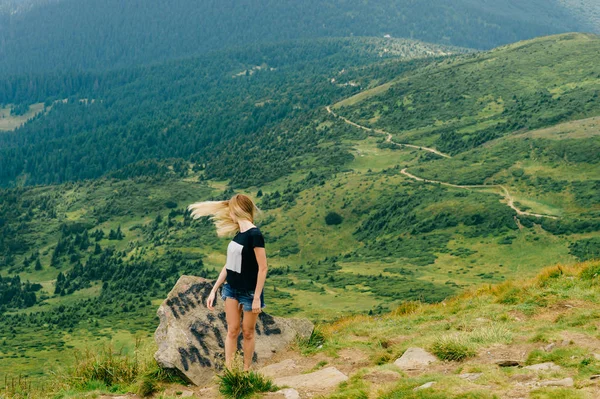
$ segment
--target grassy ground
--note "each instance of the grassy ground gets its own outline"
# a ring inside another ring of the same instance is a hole
[[[289,349],[281,358],[294,358],[307,372],[332,365],[342,370],[351,378],[320,398],[513,398],[520,397],[543,398],[595,398],[600,392],[600,386],[589,377],[600,373],[600,355],[597,344],[600,328],[599,261],[590,261],[569,266],[559,265],[545,268],[533,278],[512,280],[497,285],[481,284],[439,304],[405,303],[384,314],[375,316],[359,315],[345,317],[316,326],[324,340],[321,346],[300,342]],[[407,348],[417,346],[434,353],[439,360],[423,370],[401,371],[392,364]],[[85,384],[77,389],[69,388],[67,374],[63,374],[54,386],[55,392],[33,392],[35,397],[87,397],[111,390],[109,386]],[[550,361],[559,366],[557,370],[536,372],[519,367],[499,368],[495,362],[512,359],[524,366]],[[558,388],[537,386],[538,382],[572,377],[574,387]],[[140,387],[141,375],[128,384],[114,387],[113,392],[133,392]],[[151,345],[139,351],[139,361],[147,371],[151,366],[147,359],[153,349]],[[169,390],[170,383],[155,380],[157,392]],[[470,381],[458,377],[463,373],[482,373],[477,379]],[[418,393],[413,389],[432,380],[436,384]]]

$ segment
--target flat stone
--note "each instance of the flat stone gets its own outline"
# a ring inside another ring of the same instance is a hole
[[[566,387],[570,387],[574,386],[574,382],[572,378],[571,377],[567,377],[567,378],[556,380],[547,380],[541,381],[537,384],[540,386],[545,386],[543,387],[549,386]]]
[[[285,388],[287,389],[282,389],[275,392],[273,392],[267,393],[262,396],[262,398],[269,399],[300,399],[301,397],[298,391],[292,388]]]
[[[403,355],[394,362],[395,365],[404,370],[411,370],[420,369],[427,366],[432,363],[436,362],[437,358],[433,355],[421,348],[415,347],[410,347],[405,351]]]
[[[473,381],[477,379],[483,375],[483,373],[462,373],[464,374],[460,374],[458,377],[466,380]]]
[[[259,397],[262,399],[286,399],[285,394],[280,391],[276,391],[278,392],[268,392],[264,393]]]
[[[154,356],[159,365],[164,368],[178,369],[191,383],[199,386],[211,383],[217,371],[224,367],[224,346],[227,333],[227,325],[223,301],[221,297],[222,285],[216,294],[213,311],[207,308],[205,303],[215,282],[201,277],[182,275],[156,312],[161,322],[153,335],[158,348]],[[272,357],[274,353],[284,348],[298,336],[308,338],[312,332],[313,324],[307,319],[290,319],[272,316],[264,312],[259,313],[255,331],[255,352],[252,357],[254,362],[262,361]],[[237,339],[237,349],[242,352],[242,333]]]
[[[420,386],[413,389],[413,390],[417,391],[418,390],[430,388],[435,384],[436,384],[436,381],[430,381]]]
[[[258,372],[268,377],[276,377],[283,372],[296,369],[297,367],[296,362],[292,359],[286,359],[280,362],[268,365],[259,369]]]
[[[288,386],[292,388],[299,389],[319,390],[323,389],[334,388],[341,382],[348,380],[348,377],[336,368],[331,366],[331,367],[324,368],[311,373],[282,377],[274,379],[274,384],[280,386]]]
[[[181,395],[179,396],[184,397],[193,397],[195,392],[191,391],[185,390],[187,391],[182,391]]]
[[[541,363],[528,366],[524,367],[526,369],[536,371],[557,371],[561,369],[561,367],[552,362],[544,362],[546,363]]]
[[[282,390],[276,391],[282,393],[283,393],[286,399],[300,399],[300,395],[299,392],[292,388],[287,388]]]

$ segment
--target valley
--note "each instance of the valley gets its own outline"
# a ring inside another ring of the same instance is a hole
[[[271,315],[307,317],[318,323],[386,314],[408,302],[437,303],[471,288],[532,277],[549,264],[572,265],[599,257],[600,232],[598,101],[600,72],[593,56],[600,46],[600,38],[585,34],[567,34],[540,38],[484,52],[452,52],[452,48],[424,47],[406,57],[379,58],[379,47],[361,39],[289,45],[288,58],[282,61],[280,48],[266,47],[260,55],[240,51],[207,67],[205,58],[152,68],[114,71],[106,75],[81,75],[81,86],[65,97],[66,84],[54,92],[36,91],[22,97],[23,103],[70,98],[47,113],[0,139],[2,191],[0,197],[0,289],[5,302],[0,305],[0,376],[26,374],[36,382],[48,377],[52,365],[69,366],[74,349],[113,343],[133,354],[135,338],[149,344],[157,324],[155,309],[182,273],[215,279],[225,260],[226,240],[218,239],[209,220],[192,221],[184,211],[186,204],[203,199],[225,199],[238,191],[254,197],[263,212],[257,223],[265,235],[270,270],[264,295]],[[260,64],[259,57],[276,69],[232,76]],[[327,224],[326,215],[336,213],[342,223]],[[174,77],[183,93],[169,90]],[[202,87],[210,94],[204,98],[195,91]],[[96,98],[104,101],[81,103],[82,98]]]

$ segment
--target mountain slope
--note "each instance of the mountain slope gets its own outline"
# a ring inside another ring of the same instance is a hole
[[[367,2],[357,0],[303,1],[282,0],[238,1],[228,0],[193,2],[178,0],[167,2],[155,0],[101,0],[89,1],[67,0],[38,5],[28,12],[0,16],[0,76],[17,73],[68,70],[95,70],[136,65],[200,54],[213,50],[250,44],[306,38],[352,36],[382,36],[387,34],[449,45],[477,48],[490,48],[503,44],[542,35],[572,31],[590,31],[594,29],[558,0],[468,0],[416,1],[412,0]]]
[[[443,157],[418,146],[436,139],[423,134],[413,147],[394,145],[380,131],[360,128],[330,114],[324,106],[349,96],[352,109],[348,116],[368,125],[368,109],[377,107],[378,94],[390,102],[380,84],[412,79],[414,92],[426,92],[436,78],[423,79],[418,75],[438,70],[442,76],[461,75],[471,62],[470,76],[495,76],[485,65],[497,64],[496,75],[506,74],[512,65],[526,83],[514,85],[512,95],[526,98],[524,111],[530,120],[556,117],[558,109],[518,60],[525,57],[546,80],[547,70],[558,64],[562,73],[545,82],[559,96],[578,101],[596,87],[597,65],[590,61],[588,51],[598,38],[563,35],[516,44],[484,54],[407,61],[390,58],[378,63],[379,51],[362,56],[355,41],[306,42],[304,48],[290,43],[291,52],[241,53],[227,61],[228,69],[219,75],[245,103],[231,100],[233,117],[241,106],[244,121],[273,118],[262,132],[241,129],[231,134],[209,164],[199,157],[153,158],[127,165],[102,177],[59,184],[6,188],[0,192],[0,331],[1,374],[23,372],[42,378],[49,370],[38,366],[62,361],[69,345],[79,348],[113,339],[130,347],[134,336],[150,337],[156,326],[155,307],[183,273],[215,278],[224,263],[226,240],[219,240],[209,220],[192,221],[185,211],[186,204],[203,199],[228,199],[235,191],[250,194],[265,213],[256,221],[265,235],[270,268],[265,296],[273,315],[305,315],[318,322],[354,313],[384,313],[410,299],[436,303],[471,286],[533,276],[546,265],[558,262],[567,265],[600,256],[597,143],[598,139],[594,103],[569,116],[587,118],[536,130],[507,132],[483,144]],[[98,110],[129,103],[131,115],[136,115],[135,99],[143,98],[144,120],[186,126],[203,108],[181,113],[186,104],[203,96],[187,84],[205,71],[193,63],[176,62],[156,68],[172,86],[160,84],[160,74],[146,68],[97,81],[106,102],[95,101]],[[91,88],[76,97],[60,123],[44,124],[63,112],[59,107],[30,124],[58,139],[75,131],[66,130],[79,122],[89,128],[76,135],[75,145],[102,127],[100,114],[112,124],[111,149],[139,146],[140,152],[153,148],[152,138],[164,140],[164,151],[172,151],[168,141],[177,138],[178,130],[151,130],[144,143],[120,141],[131,126],[111,113],[89,113],[95,80],[90,78]],[[461,100],[506,90],[498,80],[480,81],[465,91],[461,80],[448,79],[457,86],[446,95]],[[493,187],[466,188],[418,181],[403,173],[454,184],[502,184],[510,193],[515,207],[510,207],[506,196]],[[490,95],[473,118],[498,117]],[[158,107],[140,93],[148,88],[167,103]],[[427,107],[415,98],[393,103],[399,108]],[[32,167],[48,161],[60,166],[50,151],[46,157],[31,158]],[[284,100],[291,110],[266,107],[270,98]],[[571,73],[562,65],[566,53],[580,69]],[[226,131],[231,119],[216,120],[214,132]],[[472,114],[472,107],[455,108],[457,119]],[[27,95],[47,95],[47,86],[41,85]],[[393,141],[412,140],[412,134],[392,134]],[[555,215],[556,219],[534,217],[533,213]],[[337,107],[342,115],[351,108]],[[164,113],[175,119],[160,120]],[[122,87],[114,82],[125,77]]]
[[[310,383],[296,388],[306,397],[317,395],[327,399],[375,397],[379,398],[486,399],[527,397],[542,398],[596,399],[600,393],[596,380],[600,370],[597,336],[599,312],[598,277],[600,261],[593,261],[570,266],[558,265],[546,268],[533,278],[508,281],[502,284],[481,286],[438,304],[407,302],[387,313],[375,316],[359,315],[340,318],[317,325],[312,339],[298,341],[266,362],[270,370],[265,369],[263,362],[255,368],[270,379],[306,374],[325,368],[334,367],[349,378],[345,382],[322,389],[320,379],[313,377]],[[159,373],[151,357],[157,346],[149,339],[136,354],[117,354],[110,357],[103,353],[92,353],[90,357],[79,358],[77,369],[58,373],[60,384],[54,384],[51,389],[32,389],[28,394],[37,399],[69,395],[108,398],[117,393],[156,391],[155,396],[176,397],[182,395],[213,399],[220,398],[218,383],[197,387],[174,383]],[[134,382],[127,384],[92,382],[85,371],[118,361],[129,362]],[[403,369],[394,363],[410,348],[422,348],[434,354],[434,362],[426,366]],[[18,389],[8,387],[5,392],[9,398],[18,397]]]
[[[470,55],[454,61],[446,61],[400,76],[395,80],[340,102],[333,107],[341,116],[365,126],[382,129],[393,134],[397,141],[432,147],[449,154],[456,154],[521,129],[534,129],[569,120],[579,119],[600,114],[600,104],[597,100],[600,90],[600,68],[595,57],[600,49],[600,37],[576,33],[540,38],[500,47],[488,52]]]
[[[319,140],[315,136],[296,133],[307,128],[302,118],[323,105],[360,90],[343,71],[355,67],[364,67],[388,59],[406,60],[445,55],[464,50],[400,39],[387,40],[355,38],[289,42],[276,45],[257,45],[238,50],[215,52],[205,56],[148,67],[133,68],[103,73],[63,73],[38,76],[22,76],[0,81],[0,102],[16,104],[12,108],[27,109],[31,103],[46,108],[34,120],[12,132],[0,133],[0,185],[43,184],[98,177],[128,167],[142,174],[148,159],[182,158],[191,159],[208,168],[208,178],[236,178],[238,185],[271,180],[294,169],[290,157],[316,148],[298,143],[284,147],[270,137],[286,133],[290,141]],[[244,161],[253,156],[247,175],[232,175],[231,165]],[[396,68],[413,68],[426,61],[416,61]],[[382,77],[399,72],[392,66]],[[288,154],[276,157],[275,152]],[[250,154],[239,157],[240,152]],[[340,82],[331,80],[334,75]]]

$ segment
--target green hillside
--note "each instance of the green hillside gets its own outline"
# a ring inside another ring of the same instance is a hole
[[[0,132],[0,186],[16,186],[59,183],[112,175],[122,178],[162,173],[155,167],[154,160],[177,159],[190,160],[206,171],[206,178],[230,179],[234,188],[276,179],[298,167],[295,161],[313,150],[320,136],[304,133],[315,111],[332,102],[358,92],[361,88],[352,81],[355,73],[377,74],[380,79],[388,79],[404,70],[415,68],[430,62],[427,58],[465,52],[461,49],[401,39],[352,38],[286,42],[275,45],[250,45],[242,49],[217,51],[208,55],[151,66],[103,72],[65,72],[43,75],[22,75],[0,81],[0,104],[11,104],[12,126],[17,125],[19,116],[27,115],[42,102],[45,111],[27,124],[10,132]],[[242,167],[247,170],[246,174],[232,173]],[[277,138],[286,135],[287,142],[282,143]],[[407,61],[390,64],[393,59]]]
[[[400,76],[395,80],[340,102],[334,107],[339,114],[359,124],[388,131],[393,134],[396,141],[429,146],[450,154],[457,154],[480,145],[488,141],[522,129],[530,130],[600,114],[600,104],[597,100],[600,87],[600,65],[596,62],[600,44],[598,35],[567,34],[558,36],[545,37],[500,47],[488,52],[475,54],[452,61],[445,61]]]
[[[375,62],[374,51],[355,56],[362,47],[350,42],[325,41],[322,47],[303,47],[277,66],[286,72],[278,76],[238,63],[239,54],[229,60],[248,82],[231,84],[229,92],[252,103],[233,104],[231,114],[243,109],[244,121],[220,144],[207,165],[199,156],[180,153],[175,158],[151,156],[114,168],[100,178],[82,179],[77,173],[94,169],[71,169],[79,181],[1,189],[0,206],[0,376],[25,372],[35,381],[47,375],[53,364],[69,364],[70,350],[110,341],[131,348],[135,335],[148,342],[157,324],[156,307],[182,273],[214,278],[223,265],[227,240],[219,240],[207,219],[192,221],[184,209],[191,201],[227,198],[237,191],[253,196],[265,214],[257,223],[265,235],[270,268],[265,293],[268,312],[277,315],[302,315],[321,322],[352,314],[383,314],[408,301],[439,302],[472,286],[535,276],[543,266],[559,263],[566,265],[600,257],[600,232],[597,102],[591,100],[600,88],[600,70],[588,55],[600,42],[596,36],[570,34],[536,39],[483,53],[435,59],[391,59]],[[21,152],[30,169],[43,172],[41,165],[59,165],[71,155],[42,156],[42,149],[61,143],[76,151],[85,136],[105,140],[111,150],[135,156],[151,149],[169,151],[180,130],[150,130],[162,134],[134,150],[127,140],[119,141],[131,126],[97,101],[92,113],[76,96],[68,109],[57,108],[15,132],[46,139],[37,151]],[[108,78],[100,93],[113,95],[133,114],[136,89],[153,94],[158,72],[143,69],[129,75],[122,71]],[[184,126],[201,107],[178,108],[196,98],[190,93],[158,107],[147,101],[138,129],[150,124],[153,109],[175,117],[162,122]],[[180,75],[182,87],[199,74],[193,64],[175,63],[156,68],[167,76]],[[71,116],[86,129],[66,132],[58,127]],[[271,97],[288,101],[269,110],[255,104]],[[440,147],[448,132],[454,132],[456,146]],[[215,136],[230,119],[213,119]],[[342,74],[343,57],[356,54]],[[315,57],[307,62],[293,62],[304,53]],[[230,70],[217,81],[235,81]],[[333,108],[337,118],[324,107],[346,97]],[[497,77],[520,79],[510,86]],[[447,157],[434,154],[429,147],[441,149]],[[114,82],[128,75],[122,87]],[[16,166],[6,156],[4,165]],[[527,69],[524,58],[536,66]],[[318,98],[302,99],[311,92]],[[101,131],[97,137],[83,133]],[[547,96],[544,86],[556,93]]]

